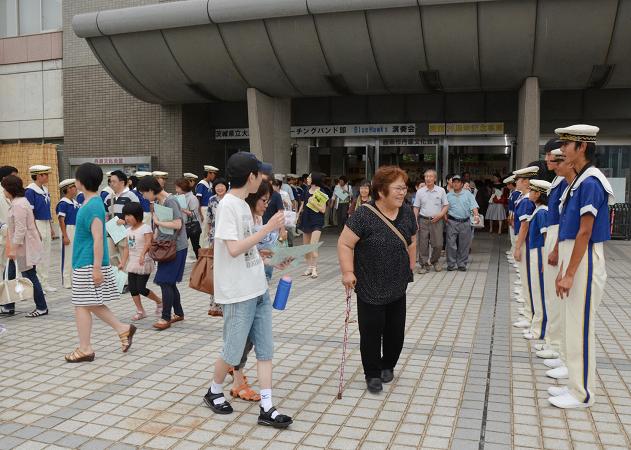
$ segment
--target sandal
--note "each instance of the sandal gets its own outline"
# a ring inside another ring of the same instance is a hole
[[[207,406],[216,413],[224,415],[232,413],[233,409],[230,404],[224,399],[223,403],[216,405],[214,404],[214,400],[224,397],[224,393],[214,394],[208,392],[204,397],[204,401]]]
[[[279,414],[274,418],[272,418],[272,414],[276,411],[275,407],[270,408],[266,413],[261,406],[260,409],[260,414],[258,418],[258,424],[267,426],[271,426],[274,428],[283,429],[288,427],[293,421],[291,417],[285,415]]]
[[[256,401],[260,401],[261,398],[259,394],[251,388],[246,381],[244,384],[235,389],[234,388],[230,390],[230,395],[234,398],[239,398],[246,401],[250,401],[254,402]]]
[[[131,319],[133,321],[138,321],[143,319],[147,317],[147,313],[138,311]]]
[[[159,330],[164,330],[170,328],[171,324],[169,321],[166,321],[162,319],[159,320],[159,321],[153,324],[153,327]]]
[[[133,337],[137,329],[135,325],[131,324],[129,326],[129,330],[126,332],[119,334],[119,337],[121,341],[122,347],[122,352],[125,353],[131,348]]]
[[[86,354],[82,352],[77,348],[72,352],[66,355],[65,354],[65,358],[66,362],[71,363],[90,362],[94,361],[95,357],[95,353],[94,352],[90,354]]]
[[[208,310],[208,314],[209,316],[218,317],[223,317],[223,313],[221,309],[216,309],[212,308]]]
[[[25,317],[32,318],[48,315],[48,308],[45,312],[44,310],[43,312],[36,309],[31,312],[25,315]]]

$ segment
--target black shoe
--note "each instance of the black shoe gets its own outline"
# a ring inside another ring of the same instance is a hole
[[[447,270],[449,271],[453,271],[457,270],[456,267],[449,267],[448,265]]]
[[[392,381],[394,377],[393,370],[391,369],[383,369],[381,372],[381,381],[384,383],[388,383]]]
[[[382,382],[381,378],[368,378],[366,381],[368,391],[371,393],[376,394],[382,391],[383,389]]]
[[[285,415],[279,414],[274,418],[272,418],[272,414],[276,411],[275,407],[270,408],[266,413],[261,406],[260,409],[260,414],[258,418],[258,424],[268,426],[272,426],[273,428],[282,429],[286,428],[294,422],[291,417]]]
[[[233,409],[229,403],[225,400],[222,404],[215,405],[214,400],[225,396],[223,393],[217,394],[213,394],[209,391],[204,397],[204,401],[207,406],[216,413],[224,415],[233,413]]]
[[[466,272],[467,270],[467,268],[463,266],[464,267],[458,267],[458,270],[462,272]]]
[[[13,316],[15,313],[15,309],[11,309],[5,310],[4,308],[0,308],[0,315],[7,316]]]

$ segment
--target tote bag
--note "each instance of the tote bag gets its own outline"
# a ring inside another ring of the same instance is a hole
[[[34,300],[34,290],[32,282],[28,279],[21,276],[19,272],[16,273],[16,278],[12,280],[8,280],[8,273],[9,261],[7,261],[4,275],[4,279],[0,284],[0,305],[3,305],[28,300]]]
[[[214,281],[213,279],[214,257],[212,248],[200,248],[198,252],[198,258],[191,271],[189,285],[192,289],[212,295],[214,294]]]

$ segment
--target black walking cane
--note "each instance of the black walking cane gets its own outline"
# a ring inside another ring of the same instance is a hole
[[[344,381],[344,371],[346,358],[346,354],[348,339],[348,327],[350,315],[351,307],[351,303],[352,289],[347,288],[346,293],[346,311],[344,329],[343,350],[342,354],[342,358],[340,368],[340,374],[338,391],[337,398],[342,400],[342,396]]]

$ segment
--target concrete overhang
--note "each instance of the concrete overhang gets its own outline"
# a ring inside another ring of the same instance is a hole
[[[135,97],[151,103],[170,104],[245,100],[247,87],[254,87],[271,96],[284,97],[403,94],[440,91],[449,92],[515,90],[527,76],[537,76],[543,89],[631,88],[631,0],[547,0],[543,2],[531,0],[188,0],[76,15],[72,22],[75,33],[86,40],[97,58],[113,79]]]

